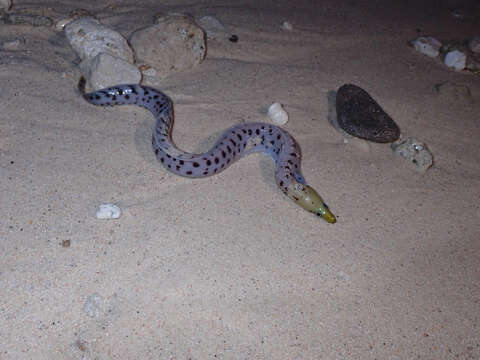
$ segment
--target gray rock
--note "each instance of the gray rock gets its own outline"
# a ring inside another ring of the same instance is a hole
[[[206,54],[205,32],[195,23],[191,17],[183,15],[168,15],[158,18],[157,23],[133,33],[131,37],[130,42],[135,52],[137,58],[137,62],[149,65],[157,70],[159,76],[163,77],[172,72],[191,68],[201,63]]]
[[[471,51],[475,53],[480,53],[480,37],[475,37],[471,39],[468,44]]]
[[[39,26],[43,26],[48,27],[53,25],[53,20],[46,16],[35,14],[23,13],[18,12],[14,13],[9,13],[3,14],[0,18],[0,22],[7,25],[29,25],[35,27]]]
[[[392,143],[391,147],[394,154],[401,157],[415,165],[417,170],[424,172],[428,170],[433,164],[433,156],[424,143],[421,142],[411,137],[409,137],[404,140],[400,141],[396,143]]]
[[[101,53],[93,58],[84,60],[80,65],[81,72],[87,80],[88,87],[95,90],[119,84],[126,84],[124,83],[136,84],[140,83],[142,77],[141,73],[137,67],[126,61],[106,53]]]
[[[210,15],[206,15],[196,20],[198,24],[205,32],[208,38],[213,38],[226,37],[225,26],[221,23],[219,19],[214,16]]]
[[[102,52],[124,60],[133,64],[134,60],[134,55],[125,38],[118,32],[103,25],[96,19],[89,17],[83,17],[66,24],[64,28],[65,34],[70,44],[81,60],[92,59]]]
[[[7,11],[10,9],[11,5],[11,0],[0,0],[0,10]]]
[[[26,42],[24,37],[18,37],[16,38],[10,38],[0,39],[0,45],[3,50],[12,51],[19,50]]]
[[[439,55],[439,51],[442,45],[441,42],[436,39],[432,37],[420,37],[415,40],[412,43],[416,51],[417,51],[430,57],[436,57]]]

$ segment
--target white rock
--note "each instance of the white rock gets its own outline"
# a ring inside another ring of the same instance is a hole
[[[439,50],[442,45],[438,40],[432,37],[420,37],[413,41],[413,45],[416,51],[417,51],[430,57],[437,57],[439,54]]]
[[[84,60],[80,65],[81,72],[88,81],[88,86],[93,89],[96,90],[111,86],[118,84],[124,84],[128,83],[132,84],[136,84],[140,83],[142,76],[141,72],[135,65],[106,53],[101,53],[93,58]]]
[[[466,56],[467,55],[462,52],[457,50],[453,50],[453,51],[448,52],[445,57],[444,62],[448,67],[451,67],[458,71],[462,70],[465,68],[466,64]]]
[[[224,37],[226,33],[225,28],[225,26],[221,23],[219,19],[214,16],[210,15],[206,15],[197,20],[196,20],[199,26],[204,30],[207,35],[208,38],[213,38],[222,36]]]
[[[7,11],[10,9],[11,5],[11,0],[0,0],[0,9],[4,9],[2,10]]]
[[[271,105],[268,109],[268,115],[274,124],[282,126],[288,122],[288,113],[285,111],[280,103],[276,102]]]
[[[470,40],[468,45],[469,45],[470,50],[475,53],[480,53],[480,37],[476,36]]]
[[[282,29],[289,31],[292,31],[293,29],[293,27],[291,23],[287,21],[284,21],[282,25]]]
[[[205,33],[193,20],[191,17],[184,15],[167,15],[157,19],[157,23],[133,33],[130,39],[130,42],[135,51],[137,62],[149,65],[158,71],[158,76],[163,77],[173,72],[191,68],[201,63],[205,57],[206,53]]]
[[[391,147],[394,154],[401,157],[415,165],[417,170],[424,172],[428,170],[433,164],[433,156],[425,144],[409,136],[407,139],[392,143]]]
[[[81,17],[66,24],[64,28],[66,36],[70,44],[81,60],[92,59],[100,53],[106,53],[126,61],[130,63],[134,63],[134,55],[125,38],[118,32],[103,25],[98,20],[88,17]]]
[[[97,220],[98,219],[116,219],[120,217],[121,215],[121,209],[117,206],[113,204],[110,204],[106,203],[108,204],[103,204],[99,205],[99,207],[96,213]]]

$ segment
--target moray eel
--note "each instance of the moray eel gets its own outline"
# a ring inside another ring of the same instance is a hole
[[[335,223],[336,219],[322,199],[312,187],[308,186],[300,170],[300,149],[292,136],[282,129],[272,124],[252,122],[243,123],[227,129],[209,151],[201,154],[186,153],[175,146],[172,141],[173,113],[173,103],[164,93],[152,88],[138,85],[118,85],[88,93],[84,91],[85,82],[80,81],[79,88],[87,102],[95,105],[106,106],[129,104],[141,106],[152,112],[156,119],[152,140],[153,149],[157,158],[167,170],[181,176],[193,178],[202,178],[217,174],[245,155],[257,152],[265,153],[271,156],[275,163],[275,176],[276,182],[282,192],[304,209],[324,219],[330,223]]]

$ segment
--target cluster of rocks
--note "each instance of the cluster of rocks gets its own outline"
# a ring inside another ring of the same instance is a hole
[[[81,72],[87,81],[87,86],[91,89],[99,89],[121,83],[140,83],[142,79],[142,71],[155,76],[164,77],[172,72],[189,69],[199,64],[204,60],[206,53],[206,36],[204,31],[195,21],[192,17],[182,14],[169,14],[155,17],[155,23],[132,33],[128,40],[120,33],[104,25],[92,16],[81,12],[58,22],[56,26],[58,30],[63,30],[71,46],[81,60],[80,67]],[[215,36],[223,30],[223,26],[219,21],[215,23],[207,18],[202,21],[209,26],[209,33]]]
[[[330,91],[327,96],[328,100],[328,120],[332,126],[344,136],[344,143],[351,142],[359,149],[368,152],[370,147],[367,141],[379,143],[390,143],[394,155],[399,157],[414,165],[416,170],[423,172],[427,171],[433,164],[433,156],[425,144],[412,137],[401,139],[401,130],[395,122],[371,96],[368,92],[357,86],[352,84],[346,84],[340,87],[338,91]]]
[[[442,54],[443,58],[443,61],[445,65],[457,71],[467,70],[476,72],[480,71],[480,37],[475,37],[466,41],[454,41],[446,42],[443,44],[435,38],[431,37],[419,37],[411,42],[412,46],[419,52],[430,57],[435,58]]]

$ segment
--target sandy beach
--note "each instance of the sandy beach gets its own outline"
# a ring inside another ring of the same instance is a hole
[[[332,226],[295,205],[275,185],[273,161],[263,153],[245,157],[218,175],[202,179],[183,178],[167,172],[156,159],[150,144],[154,117],[144,109],[135,106],[97,107],[88,104],[77,91],[79,60],[62,33],[53,26],[0,25],[0,41],[21,37],[26,42],[17,49],[0,51],[0,352],[0,359],[379,359],[399,360],[480,359],[480,75],[448,69],[440,60],[417,53],[407,42],[424,34],[442,41],[480,36],[480,10],[474,3],[394,1],[387,7],[376,1],[230,1],[208,0],[83,2],[38,0],[14,2],[12,10],[49,16],[55,23],[80,6],[128,38],[132,32],[151,23],[153,14],[173,12],[216,16],[239,41],[231,42],[228,37],[209,40],[206,59],[197,67],[162,78],[149,77],[145,84],[162,90],[175,102],[174,142],[183,150],[196,153],[208,150],[225,128],[244,121],[269,121],[265,111],[272,102],[281,102],[291,118],[284,127],[298,142],[302,151],[302,170],[307,180],[322,196],[339,221]],[[349,82],[364,88],[398,124],[404,136],[412,136],[426,143],[434,157],[434,166],[424,173],[393,154],[389,144],[347,142],[328,122],[327,93]],[[98,205],[111,202],[123,209],[121,218],[101,221],[94,216]],[[452,10],[466,5],[468,17],[452,17]],[[458,87],[438,92],[436,85],[448,82]],[[292,31],[281,28],[286,20],[292,25]],[[469,92],[454,90],[468,86]]]

